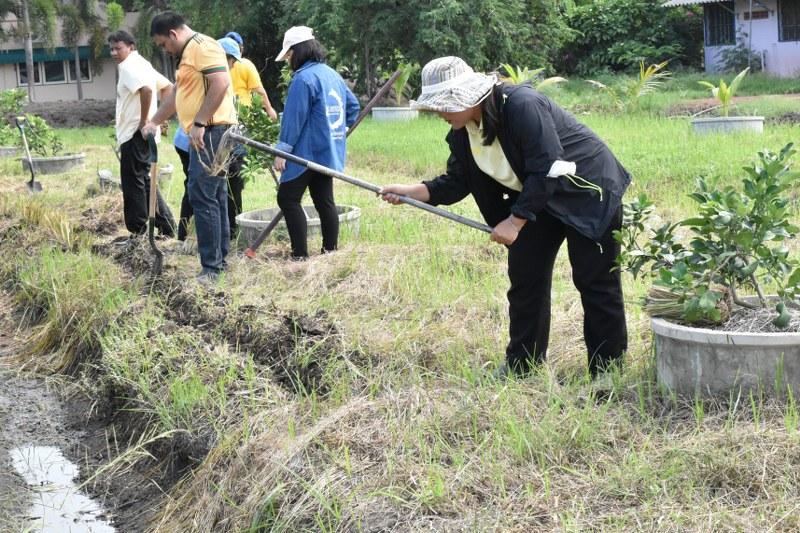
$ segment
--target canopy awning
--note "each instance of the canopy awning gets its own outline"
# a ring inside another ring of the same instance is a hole
[[[691,5],[707,4],[714,3],[719,3],[725,0],[670,0],[661,5],[664,7],[671,7]]]
[[[74,52],[72,48],[62,47],[56,47],[52,49],[47,49],[37,48],[33,50],[33,62],[51,61],[70,60],[74,59]],[[0,50],[0,64],[25,63],[25,53],[24,49],[13,49],[11,50]],[[79,46],[79,58],[86,59],[90,57],[90,50],[88,46]],[[100,56],[108,56],[107,49]]]

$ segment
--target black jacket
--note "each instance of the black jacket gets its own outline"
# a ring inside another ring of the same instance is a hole
[[[504,84],[489,97],[495,97],[501,117],[497,137],[509,163],[523,185],[521,193],[507,188],[480,170],[472,157],[466,128],[450,131],[446,138],[451,150],[446,174],[425,182],[430,194],[430,205],[453,204],[472,194],[484,218],[493,227],[512,214],[533,221],[542,209],[593,240],[599,240],[607,228],[630,181],[630,176],[604,143],[587,127],[581,124],[547,97],[527,85]],[[565,177],[548,178],[547,174],[555,160],[576,162],[576,175],[603,188],[602,200],[598,191],[577,186]]]

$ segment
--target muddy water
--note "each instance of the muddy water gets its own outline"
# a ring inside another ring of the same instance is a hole
[[[8,358],[20,351],[21,343],[7,295],[0,293],[0,533],[15,531],[80,533],[113,531],[99,506],[87,498],[73,485],[79,470],[64,458],[64,450],[74,450],[83,437],[82,432],[67,427],[65,416],[69,408],[51,389],[45,380],[19,377],[9,370],[15,366],[8,363]]]
[[[48,533],[74,532],[111,533],[115,531],[105,518],[105,513],[99,504],[81,492],[73,482],[79,475],[78,467],[63,456],[59,448],[51,446],[26,446],[10,450],[13,467],[32,489],[34,497],[26,519],[33,530]]]

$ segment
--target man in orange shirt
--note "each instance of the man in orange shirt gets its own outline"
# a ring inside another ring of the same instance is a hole
[[[252,93],[258,94],[261,98],[264,109],[268,115],[273,120],[277,120],[278,116],[271,104],[268,96],[264,88],[258,71],[255,65],[248,59],[243,56],[244,52],[243,40],[240,34],[234,31],[226,33],[225,37],[233,39],[239,46],[240,54],[240,58],[230,70],[234,91],[241,104],[246,105],[250,105],[252,101]]]
[[[227,60],[224,52],[216,40],[193,31],[179,14],[168,11],[155,16],[151,22],[151,35],[155,44],[179,60],[174,89],[164,100],[156,113],[143,128],[145,135],[155,132],[159,124],[177,112],[180,126],[188,133],[190,142],[190,156],[187,189],[195,218],[198,248],[202,268],[197,280],[205,283],[216,280],[220,273],[227,268],[226,258],[229,247],[229,232],[227,210],[227,181],[225,173],[210,174],[223,135],[230,126],[238,123]]]

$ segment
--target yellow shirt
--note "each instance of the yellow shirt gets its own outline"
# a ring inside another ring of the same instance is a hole
[[[483,146],[482,125],[478,126],[470,120],[466,125],[471,151],[476,164],[482,171],[503,185],[510,189],[521,192],[523,187],[522,183],[514,172],[504,153],[501,145],[496,137],[491,145],[487,146]]]
[[[252,90],[264,87],[257,69],[251,61],[243,57],[241,60],[235,62],[233,67],[230,71],[234,93],[242,105],[250,105],[252,101]]]
[[[189,131],[206,96],[207,86],[205,75],[220,72],[228,72],[227,60],[223,50],[216,40],[196,32],[186,43],[180,57],[178,69],[176,75],[176,106],[179,122],[185,131]],[[237,124],[237,119],[232,88],[229,84],[226,95],[212,116],[209,124]]]

